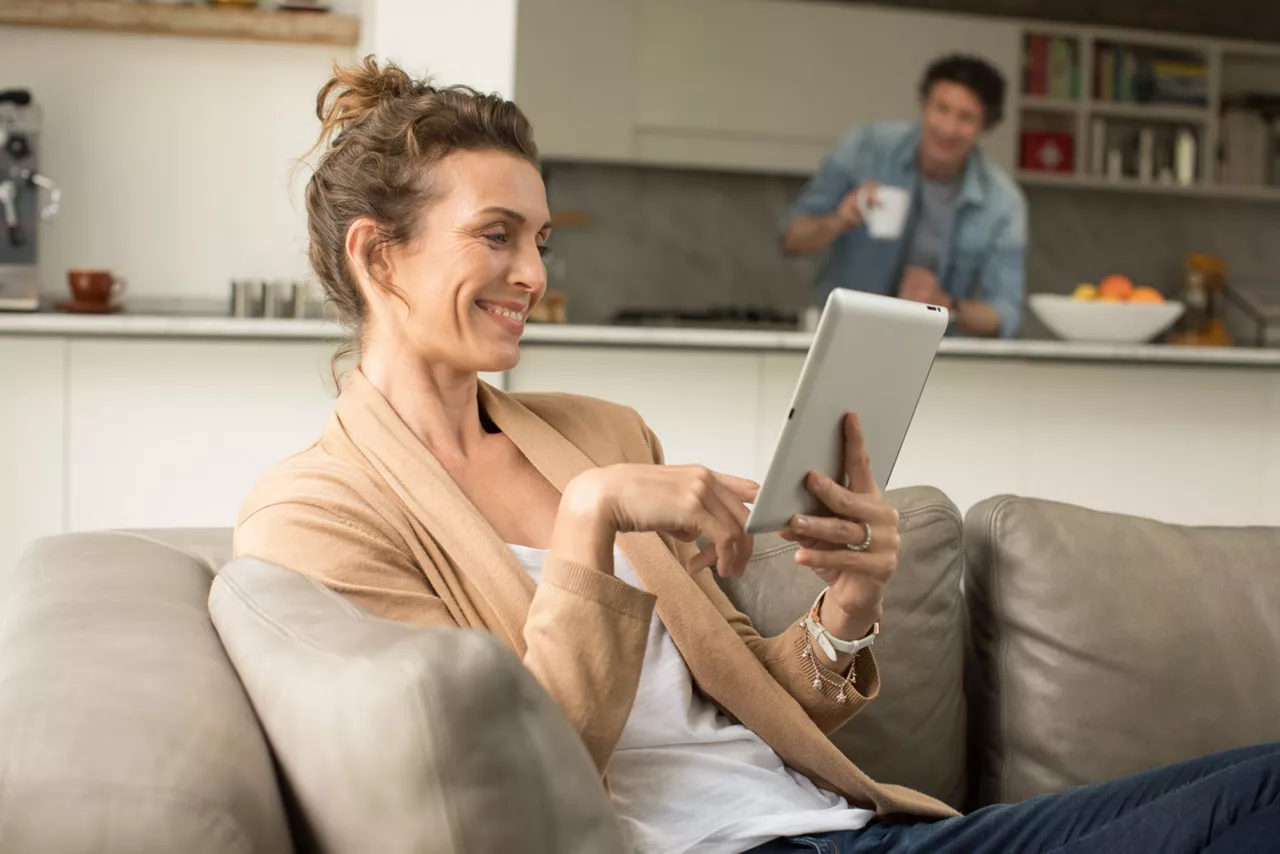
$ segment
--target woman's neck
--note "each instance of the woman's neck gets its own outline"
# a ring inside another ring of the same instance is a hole
[[[375,351],[363,353],[360,369],[406,425],[446,468],[453,462],[462,462],[480,445],[486,434],[481,419],[478,400],[478,377],[476,373],[428,363],[409,355],[382,354]]]

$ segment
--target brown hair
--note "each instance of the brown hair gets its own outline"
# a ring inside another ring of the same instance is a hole
[[[335,360],[358,350],[367,306],[347,262],[345,244],[351,222],[365,216],[379,224],[379,232],[363,260],[369,266],[377,252],[413,241],[423,212],[432,199],[431,167],[455,151],[498,150],[538,164],[538,155],[529,121],[515,104],[496,94],[483,94],[467,86],[434,87],[428,79],[416,80],[393,62],[380,66],[371,54],[356,66],[333,67],[333,76],[317,93],[316,112],[322,124],[320,136],[310,153],[322,152],[304,194],[308,219],[310,262],[339,318],[356,333],[335,355]]]

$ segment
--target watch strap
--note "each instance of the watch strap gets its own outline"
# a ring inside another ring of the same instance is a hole
[[[879,622],[874,623],[867,635],[858,640],[848,641],[838,638],[828,631],[820,622],[820,607],[826,592],[825,587],[815,600],[805,619],[806,628],[813,642],[833,661],[837,658],[837,654],[854,654],[873,644],[880,630]]]

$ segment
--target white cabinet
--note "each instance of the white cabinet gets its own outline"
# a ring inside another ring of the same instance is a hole
[[[328,363],[335,347],[329,343],[96,340],[72,340],[69,346],[67,524],[70,531],[120,527],[231,526],[251,486],[274,463],[310,445],[320,436],[335,401]]]
[[[63,387],[65,341],[61,339],[21,338],[0,338],[0,570],[7,569],[35,537],[60,533],[63,523],[64,442]]]
[[[1280,495],[1266,490],[1268,447],[1274,460],[1280,421],[1268,420],[1268,392],[1276,386],[1273,372],[1260,370],[1225,371],[1219,368],[1135,368],[1107,370],[1064,364],[1039,366],[1023,412],[1026,425],[1023,465],[1024,488],[1029,494],[1101,509],[1141,514],[1172,522],[1215,525],[1280,524]]]
[[[625,160],[632,156],[633,46],[632,8],[638,0],[521,0],[517,7],[515,99],[532,122],[542,157]]]
[[[809,173],[844,131],[856,123],[918,115],[918,83],[929,62],[947,53],[962,52],[982,55],[1003,71],[1013,87],[1020,75],[1019,29],[1001,19],[883,9],[865,5],[762,0],[526,0],[518,5],[516,98],[530,116],[545,157],[622,159],[651,164]],[[1011,123],[999,127],[985,144],[996,161],[1011,168],[1014,160],[1014,131]]]
[[[531,347],[524,349],[520,363],[508,376],[508,391],[557,391],[598,397],[635,408],[661,440],[667,462],[674,464],[698,463],[729,474],[752,476],[752,463],[757,457],[757,422],[760,405],[760,355],[756,353],[712,352],[611,348]]]

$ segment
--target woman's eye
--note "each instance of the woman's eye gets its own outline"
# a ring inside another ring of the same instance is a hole
[[[508,236],[504,233],[491,233],[484,235],[485,238],[494,243],[504,244],[508,242]]]
[[[540,255],[544,260],[552,257],[552,250],[549,246],[543,245],[538,245],[538,251]]]

